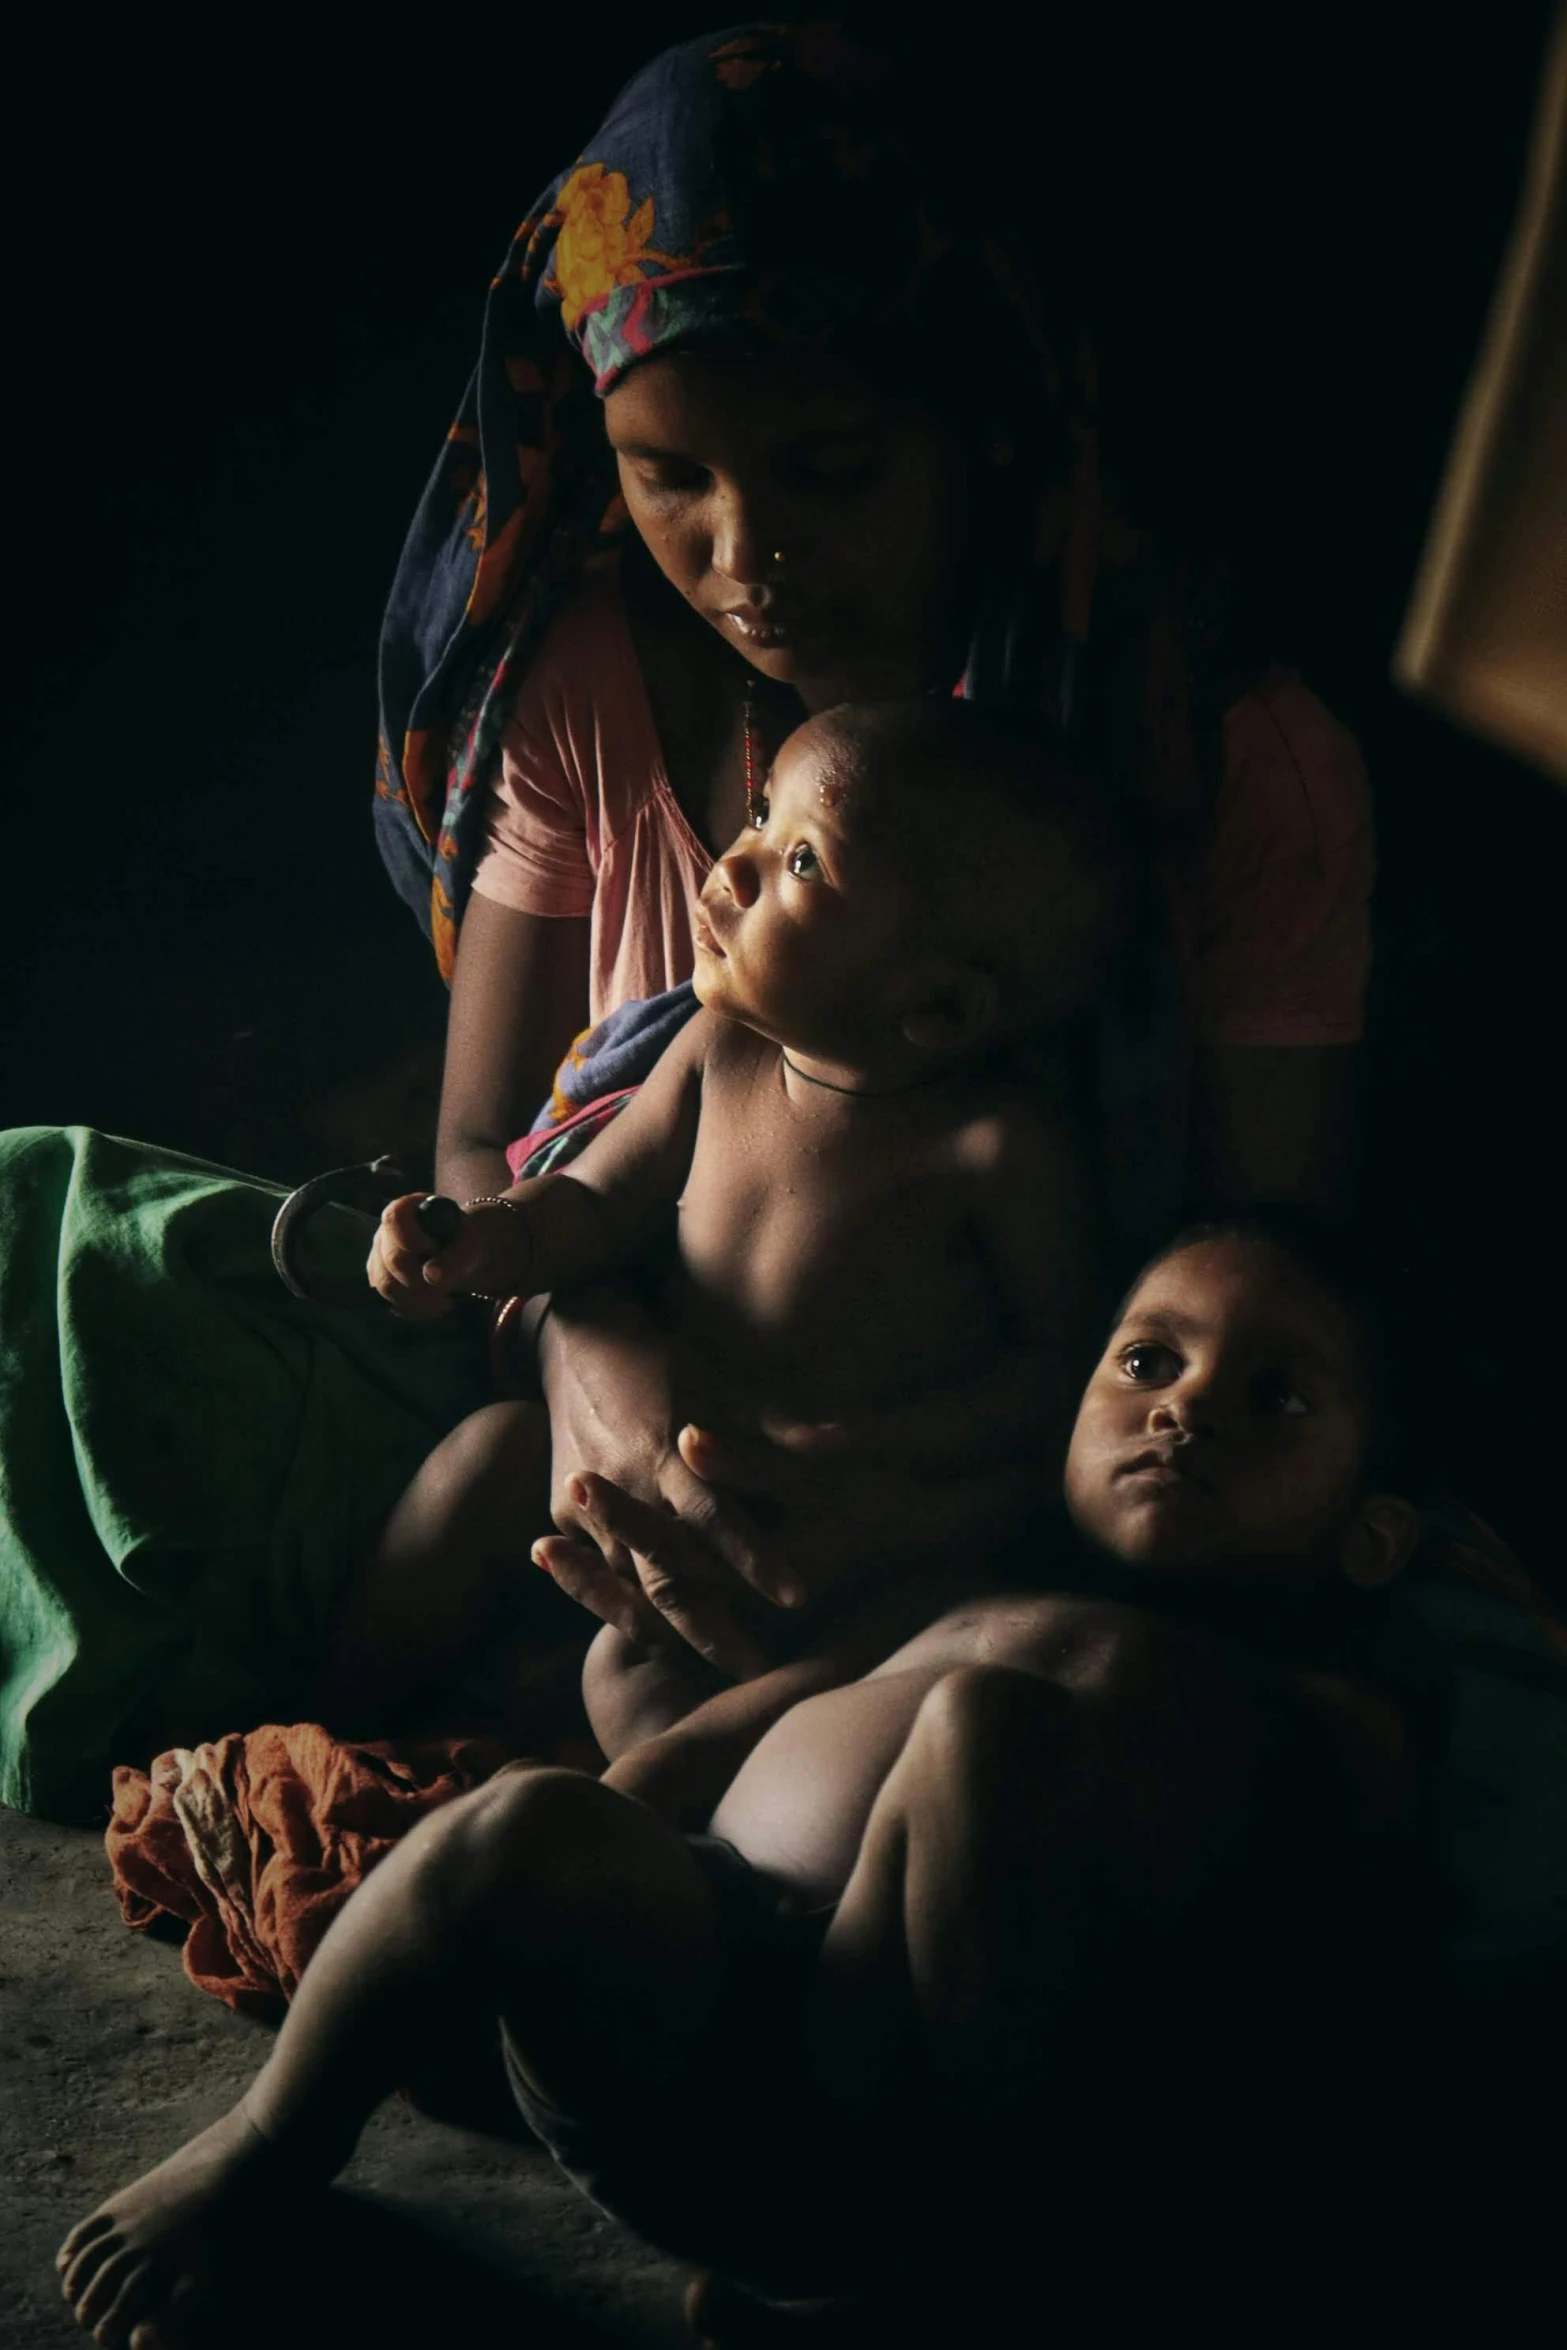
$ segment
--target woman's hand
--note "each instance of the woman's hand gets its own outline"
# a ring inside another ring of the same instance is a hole
[[[366,1265],[369,1283],[402,1318],[425,1323],[449,1314],[456,1299],[464,1294],[509,1295],[529,1255],[515,1212],[490,1203],[462,1211],[462,1224],[451,1240],[442,1246],[419,1223],[418,1212],[424,1194],[412,1193],[392,1201],[383,1211]]]
[[[1044,1458],[1036,1436],[1031,1455],[998,1449],[994,1432],[971,1430],[962,1395],[924,1397],[907,1412],[867,1415],[863,1421],[813,1425],[775,1423],[749,1439],[686,1427],[677,1440],[685,1464],[716,1488],[731,1513],[739,1506],[767,1525],[751,1542],[748,1581],[775,1604],[800,1608],[849,1589],[869,1573],[995,1546],[1059,1486],[1054,1451]]]
[[[1052,1488],[1053,1455],[1040,1445],[1036,1417],[1025,1446],[1019,1419],[1003,1410],[995,1377],[828,1428],[777,1422],[748,1439],[726,1438],[675,1422],[666,1353],[648,1321],[623,1300],[599,1294],[586,1317],[580,1299],[552,1314],[540,1352],[554,1435],[556,1536],[536,1546],[535,1557],[573,1597],[633,1640],[656,1643],[677,1636],[734,1679],[749,1679],[767,1662],[755,1633],[756,1597],[791,1609],[846,1590],[869,1571],[999,1543]]]
[[[685,1644],[733,1679],[749,1678],[769,1662],[742,1615],[756,1613],[756,1530],[747,1512],[705,1484],[679,1450],[668,1346],[642,1307],[626,1292],[606,1287],[577,1291],[554,1302],[538,1333],[538,1365],[551,1420],[553,1477],[552,1514],[560,1534],[535,1545],[534,1557],[570,1595],[633,1641],[654,1645]]]
[[[776,1604],[797,1608],[847,1590],[870,1573],[991,1549],[1038,1507],[1057,1496],[1074,1385],[1058,1350],[1018,1346],[963,1384],[926,1392],[900,1404],[822,1424],[765,1419],[752,1437],[683,1427],[676,1441],[685,1466],[722,1496],[728,1512],[746,1508],[754,1531],[741,1565],[754,1589]]]

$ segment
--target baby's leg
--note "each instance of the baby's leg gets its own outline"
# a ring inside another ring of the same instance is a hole
[[[1297,1799],[1315,1764],[1282,1684],[1232,1648],[1125,1611],[1105,1609],[1099,1644],[1078,1648],[1068,1682],[1001,1664],[957,1667],[930,1688],[876,1800],[817,1971],[811,2031],[819,2087],[861,2175],[886,2178],[881,2221],[896,2249],[944,2233],[968,2246],[976,2279],[1039,2253],[1039,2214],[1050,2212],[1062,2277],[1118,2274],[1114,2240],[1135,2233],[1146,2274],[1181,2259],[1191,2274],[1212,2252],[1217,2214],[1232,2237],[1265,2246],[1267,2226],[1302,2215],[1316,2125],[1342,2076],[1316,2063],[1353,1973],[1322,1964],[1324,1909],[1338,1898]],[[1347,1948],[1360,1928],[1347,1906],[1339,1914]],[[1326,1768],[1319,1789],[1324,1812],[1337,1800]]]
[[[490,1628],[501,1600],[523,1580],[543,1622],[553,1623],[572,1614],[530,1560],[530,1545],[549,1525],[549,1424],[544,1407],[528,1402],[500,1402],[483,1407],[464,1420],[431,1452],[394,1508],[376,1547],[342,1596],[332,1625],[330,1675],[339,1712],[385,1707],[432,1684]]]
[[[608,1624],[594,1638],[583,1670],[583,1697],[594,1739],[611,1763],[635,1746],[667,1730],[730,1683],[700,1656],[682,1646],[656,1650],[633,1641]]]
[[[268,2202],[327,2183],[349,2158],[365,2120],[398,2082],[426,2071],[477,2010],[500,2016],[528,2081],[567,2111],[645,2100],[672,2074],[708,2022],[723,1969],[713,1895],[685,1843],[640,1806],[575,1772],[513,1769],[418,1826],[344,1906],[307,1970],[269,2061],[232,2113],[76,2226],[57,2257],[66,2298],[102,2343],[153,2350],[178,2330],[229,2230],[242,2226],[253,2247]]]

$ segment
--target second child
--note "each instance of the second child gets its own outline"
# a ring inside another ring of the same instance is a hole
[[[58,2257],[67,2299],[108,2350],[198,2301],[223,2234],[274,2226],[278,2199],[340,2169],[372,2108],[479,2016],[496,2019],[522,2110],[580,2184],[659,2245],[766,2291],[817,2292],[896,2278],[924,2304],[947,2266],[971,2293],[993,2257],[1027,2267],[1029,2290],[1069,2295],[1087,2278],[1103,2311],[1129,2244],[1165,2306],[1177,2257],[1213,2307],[1215,2214],[1237,2279],[1309,2272],[1362,2211],[1382,2225],[1403,2115],[1385,2099],[1386,2050],[1410,1991],[1393,1888],[1419,1803],[1419,1756],[1407,1711],[1365,1662],[1377,1598],[1412,1553],[1417,1514],[1382,1484],[1384,1418],[1375,1329],[1360,1298],[1299,1240],[1247,1221],[1189,1233],[1146,1269],[1122,1308],[1079,1408],[1065,1480],[1071,1518],[1120,1598],[1039,1593],[960,1601],[854,1684],[810,1696],[760,1737],[697,1837],[661,1819],[648,1747],[630,1750],[601,1781],[561,1769],[514,1768],[419,1826],[352,1897],[311,1963],[271,2059],[234,2111],[75,2228]],[[906,2308],[893,2339],[927,2339]]]

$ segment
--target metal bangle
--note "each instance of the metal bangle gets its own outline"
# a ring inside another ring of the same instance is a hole
[[[485,1206],[499,1206],[521,1218],[528,1245],[528,1255],[524,1273],[530,1272],[535,1252],[533,1236],[529,1222],[522,1209],[522,1203],[511,1196],[490,1194],[472,1197],[463,1203],[464,1214]],[[495,1293],[471,1292],[474,1296],[483,1298],[488,1302],[504,1302],[504,1298]],[[505,1294],[509,1296],[521,1293],[514,1291]]]

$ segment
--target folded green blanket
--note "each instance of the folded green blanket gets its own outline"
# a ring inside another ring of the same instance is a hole
[[[61,1818],[103,1810],[111,1760],[145,1758],[136,1751],[305,1712],[325,1613],[401,1489],[432,1445],[484,1396],[469,1329],[399,1323],[353,1275],[362,1269],[370,1225],[347,1210],[326,1210],[312,1233],[312,1255],[341,1256],[345,1306],[293,1299],[273,1272],[268,1237],[282,1189],[186,1157],[79,1129],[28,1128],[0,1135],[0,1802]]]

